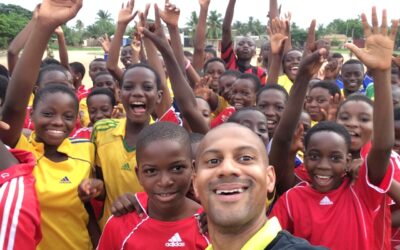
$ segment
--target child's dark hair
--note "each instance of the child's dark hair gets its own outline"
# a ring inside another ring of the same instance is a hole
[[[1,107],[4,102],[5,98],[8,85],[9,79],[5,77],[2,75],[0,75],[0,105]]]
[[[283,54],[282,61],[282,67],[285,61],[287,56],[290,52],[297,51],[301,53],[302,53],[299,49],[293,48],[287,51],[287,52]]]
[[[139,68],[139,67],[147,69],[151,71],[155,75],[156,81],[157,90],[159,90],[161,86],[161,80],[159,75],[153,68],[146,64],[140,63],[136,64],[133,64],[128,66],[124,72],[121,81],[119,81],[119,87],[122,88],[123,82],[124,82],[126,73],[130,70],[134,68]]]
[[[0,64],[0,76],[4,76],[5,78],[9,79],[10,75],[9,76],[9,72],[8,70],[4,65]]]
[[[261,87],[261,84],[260,79],[256,76],[252,74],[246,73],[242,73],[242,74],[238,76],[236,81],[240,79],[249,80],[253,83],[253,86],[256,94],[260,89]]]
[[[48,58],[50,57],[46,58],[43,60],[42,60],[40,68],[41,66],[41,68],[44,67],[51,65],[61,65],[61,63],[57,60],[53,58]]]
[[[332,54],[332,58],[341,59],[343,59],[344,58],[342,54],[340,53],[335,52],[335,53]]]
[[[200,133],[190,133],[189,135],[190,139],[190,143],[193,144],[198,143],[203,139],[205,135]]]
[[[94,82],[96,78],[103,75],[107,75],[111,76],[114,81],[116,81],[114,77],[110,72],[106,71],[102,71],[98,72],[94,77],[93,80]]]
[[[400,121],[400,107],[398,107],[394,109],[394,120],[396,121]]]
[[[206,47],[204,50],[205,53],[209,53],[213,55],[213,57],[217,57],[217,53],[215,49],[212,47]]]
[[[49,72],[53,71],[57,71],[61,72],[68,78],[67,72],[68,70],[64,67],[60,65],[56,64],[50,64],[40,68],[40,69],[36,84],[38,87],[42,83],[44,75]]]
[[[259,112],[264,116],[265,116],[263,112],[257,107],[245,107],[239,110],[238,110],[234,113],[228,118],[227,122],[239,123],[238,116],[242,113],[248,111],[254,111]]]
[[[221,78],[225,76],[232,76],[236,78],[238,78],[242,73],[238,71],[232,70],[225,70],[227,71],[223,71],[225,72],[221,74],[220,77]]]
[[[361,68],[363,73],[365,72],[364,69],[364,64],[360,61],[356,59],[350,59],[345,62],[344,63],[342,66],[343,69],[346,65],[356,64],[360,65]]]
[[[336,133],[341,136],[344,140],[346,144],[347,149],[350,149],[351,145],[351,137],[345,127],[335,122],[327,121],[322,121],[317,124],[307,131],[307,132],[304,139],[304,144],[306,151],[307,149],[312,135],[319,132],[331,132]]]
[[[95,88],[89,93],[86,100],[86,104],[89,106],[88,104],[91,97],[98,95],[105,95],[109,97],[110,98],[110,102],[113,108],[116,104],[116,100],[114,95],[110,89],[106,88]]]
[[[347,103],[351,101],[355,101],[364,102],[371,106],[373,109],[374,104],[373,101],[366,96],[360,93],[353,93],[347,97],[345,101],[344,101],[338,106],[337,113],[338,114],[341,109],[342,106]]]
[[[285,103],[288,100],[289,96],[289,95],[285,88],[278,84],[267,84],[258,91],[256,98],[256,102],[257,104],[259,100],[259,96],[264,92],[270,90],[276,90],[282,92],[285,98]]]
[[[69,64],[70,67],[72,71],[74,71],[76,73],[80,73],[82,77],[83,78],[86,72],[86,70],[83,64],[79,62],[73,62]]]
[[[96,59],[92,60],[90,64],[92,64],[94,62],[105,62],[107,61],[103,58],[94,58]]]
[[[187,149],[190,157],[191,154],[190,139],[188,132],[182,127],[173,123],[169,122],[157,122],[148,126],[141,130],[138,136],[137,141],[137,145],[136,152],[137,162],[140,162],[140,157],[142,152],[150,143],[159,141],[164,140],[169,140],[178,142],[182,147]]]
[[[43,88],[40,88],[35,94],[32,107],[33,111],[37,106],[38,102],[40,101],[46,96],[50,94],[61,93],[69,95],[72,99],[73,99],[76,113],[77,115],[79,107],[79,102],[75,92],[74,91],[74,90],[67,86],[63,84],[57,83],[52,83],[47,85]]]
[[[224,62],[221,58],[216,57],[212,58],[208,60],[204,63],[204,65],[203,70],[205,74],[207,70],[209,64],[215,62],[221,62],[219,63],[223,64],[223,65],[225,69],[225,60]]]
[[[314,84],[310,87],[310,91],[313,89],[318,87],[321,88],[328,90],[330,95],[333,96],[334,96],[337,94],[338,94],[340,98],[341,94],[341,92],[340,88],[339,88],[334,80],[322,80]]]

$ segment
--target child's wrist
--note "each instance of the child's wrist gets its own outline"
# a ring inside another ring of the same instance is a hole
[[[187,62],[185,66],[185,70],[187,71],[191,65],[191,63],[188,59]]]

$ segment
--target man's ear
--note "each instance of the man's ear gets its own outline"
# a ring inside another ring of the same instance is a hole
[[[266,176],[266,185],[267,191],[268,193],[272,193],[274,191],[276,182],[276,177],[274,167],[270,165],[270,166],[267,167]]]

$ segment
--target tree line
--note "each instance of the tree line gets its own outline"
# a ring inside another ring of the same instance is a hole
[[[91,38],[98,38],[106,34],[110,36],[115,32],[115,22],[112,17],[110,12],[106,10],[99,10],[95,22],[87,26],[79,19],[72,25],[70,24],[63,27],[66,41],[69,46],[81,46],[84,39]],[[23,28],[32,17],[32,11],[27,10],[19,6],[11,4],[0,4],[0,48],[5,49],[11,41]],[[360,17],[357,18],[344,20],[340,19],[335,19],[327,25],[319,25],[316,30],[316,37],[320,38],[325,35],[330,34],[342,34],[355,39],[363,39],[363,29]],[[246,22],[235,21],[232,27],[234,36],[243,36],[247,35],[254,36],[266,37],[266,20],[261,21],[250,16]],[[207,20],[207,33],[206,35],[208,39],[220,39],[222,35],[222,26],[223,18],[221,13],[214,10],[209,12]],[[295,22],[291,22],[291,36],[293,45],[297,47],[302,47],[307,37],[307,30],[298,26]],[[193,11],[181,31],[185,33],[188,37],[193,37],[198,21],[198,13]],[[127,30],[126,35],[131,35],[134,31],[134,27]],[[398,45],[400,41],[400,31],[396,40]],[[334,43],[338,41],[331,41]]]

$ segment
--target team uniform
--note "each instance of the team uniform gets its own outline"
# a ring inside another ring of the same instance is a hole
[[[74,134],[72,137],[72,138],[81,139],[89,139],[87,140],[91,139],[91,135],[92,133],[93,127],[85,127],[78,129]]]
[[[135,172],[136,160],[136,152],[135,148],[128,148],[124,141],[126,125],[126,118],[122,119],[106,119],[96,122],[92,134],[92,140],[96,146],[96,166],[101,168],[103,176],[106,193],[102,218],[100,219],[99,224],[102,229],[111,214],[111,205],[118,197],[128,192],[139,192],[143,190],[138,180]],[[172,107],[160,118],[160,121],[169,121],[179,124],[183,124],[177,114]]]
[[[23,149],[32,152],[37,160],[37,166],[33,169],[33,174],[36,179],[36,190],[40,206],[43,237],[37,249],[41,250],[46,249],[92,249],[92,245],[87,228],[89,217],[84,205],[79,198],[77,190],[81,181],[89,177],[93,170],[94,162],[94,146],[89,140],[65,139],[58,148],[57,151],[68,156],[67,160],[59,162],[54,162],[44,156],[44,144],[35,140],[35,133],[32,134],[29,140],[22,134],[15,148]]]
[[[193,216],[176,221],[161,221],[150,217],[147,213],[148,201],[148,197],[146,193],[137,193],[136,197],[140,204],[144,213],[141,218],[136,212],[129,213],[120,217],[110,217],[105,227],[99,243],[98,250],[129,249],[179,249],[204,249],[208,246],[209,242],[206,236],[200,233],[199,230],[196,217],[204,210],[200,209]]]
[[[285,90],[288,92],[286,93],[290,93],[291,89],[293,85],[293,83],[288,77],[286,74],[282,74],[284,75],[279,76],[278,80],[278,84],[285,88]]]
[[[228,120],[236,111],[236,110],[234,107],[230,106],[220,112],[218,116],[214,118],[211,122],[211,128],[217,127],[218,126],[222,124]]]
[[[349,178],[345,178],[339,188],[326,193],[321,193],[311,187],[308,183],[304,182],[286,192],[275,204],[271,216],[276,216],[279,220],[283,228],[297,236],[306,239],[312,244],[325,246],[334,249],[375,249],[375,237],[374,224],[386,196],[385,194],[389,188],[393,177],[393,165],[390,164],[384,178],[379,186],[375,186],[370,183],[368,179],[366,162],[364,161],[360,168],[358,180],[352,185]]]
[[[9,150],[20,163],[4,170],[0,171],[0,215],[2,227],[0,233],[0,249],[15,249],[34,250],[42,237],[40,226],[40,213],[38,201],[35,189],[35,179],[32,174],[32,170],[34,169],[36,162],[32,154],[26,151],[15,149]]]
[[[226,65],[226,69],[231,70],[239,71],[243,73],[247,73],[256,75],[260,80],[262,86],[266,84],[266,73],[261,67],[255,66],[251,66],[247,68],[246,68],[239,66],[237,57],[234,51],[233,44],[231,41],[230,44],[226,47],[228,48],[223,48],[221,52],[221,59],[225,61]]]

